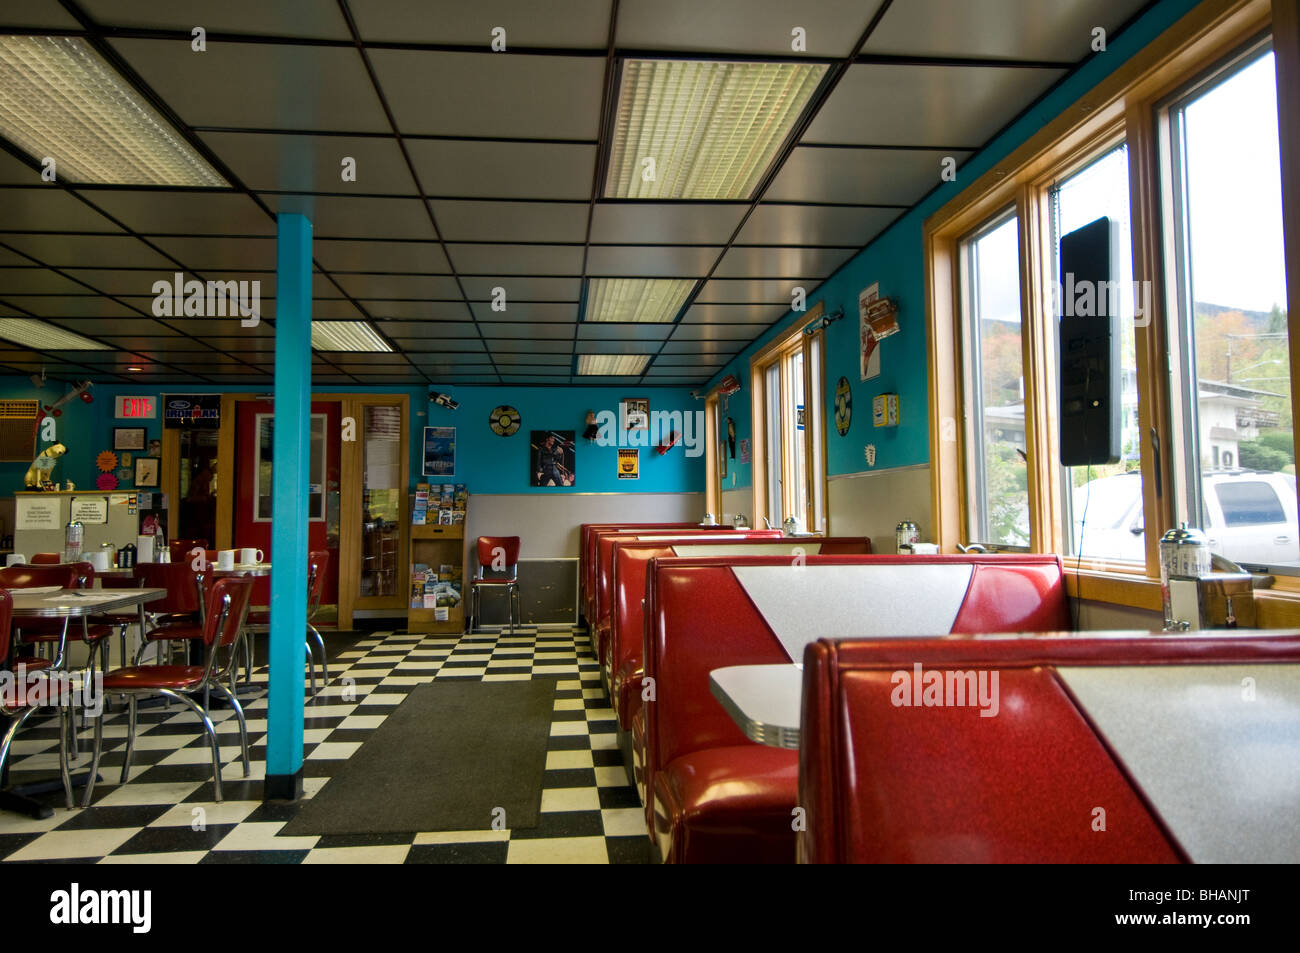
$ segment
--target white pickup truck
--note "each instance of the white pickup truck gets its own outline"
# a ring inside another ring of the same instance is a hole
[[[1243,470],[1216,470],[1203,472],[1202,483],[1205,517],[1200,528],[1206,533],[1212,550],[1239,564],[1276,566],[1300,564],[1300,533],[1298,529],[1296,476],[1284,473]],[[1144,560],[1141,478],[1137,472],[1097,479],[1073,490],[1074,539],[1079,540],[1082,534],[1082,556],[1139,561]]]

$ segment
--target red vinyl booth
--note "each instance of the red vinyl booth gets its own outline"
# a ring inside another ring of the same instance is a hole
[[[798,834],[798,860],[813,863],[1155,863],[1249,860],[1296,861],[1300,845],[1281,834],[1293,820],[1299,790],[1294,772],[1280,767],[1300,757],[1299,692],[1293,666],[1300,661],[1300,634],[1226,631],[1193,635],[1054,633],[1050,637],[824,640],[808,645],[804,658],[798,804],[806,810],[806,829]],[[957,694],[934,694],[932,707],[901,704],[918,665],[944,678],[972,671],[998,674],[996,715],[985,717],[978,706],[952,704]],[[1213,803],[1217,792],[1232,802],[1226,811]],[[1243,677],[1258,694],[1244,699]],[[1203,749],[1190,757],[1187,740]]]
[[[720,525],[711,527],[702,526],[695,522],[664,523],[597,523],[581,524],[579,559],[580,605],[584,617],[590,621],[594,611],[591,604],[594,597],[596,552],[595,539],[599,532],[647,532],[655,530],[694,531],[717,531],[731,528]]]
[[[645,672],[655,693],[633,720],[633,742],[639,758],[648,825],[665,862],[794,862],[795,836],[791,818],[797,799],[797,752],[752,743],[711,694],[708,677],[713,670],[733,665],[789,663],[801,657],[806,644],[833,633],[903,635],[907,625],[914,633],[1060,631],[1070,625],[1060,560],[1055,556],[808,556],[798,571],[784,557],[738,557],[656,560],[648,572]]]

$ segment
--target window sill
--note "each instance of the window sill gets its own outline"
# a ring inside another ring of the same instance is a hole
[[[1163,609],[1159,579],[1129,574],[1083,570],[1079,571],[1067,568],[1065,572],[1067,595],[1079,598],[1081,584],[1084,600],[1159,612]],[[1256,628],[1300,628],[1300,590],[1277,586],[1273,589],[1255,590],[1256,616]]]

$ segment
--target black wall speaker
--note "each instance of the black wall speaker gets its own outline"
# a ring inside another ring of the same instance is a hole
[[[1060,244],[1059,267],[1060,416],[1059,421],[1061,463],[1066,466],[1113,463],[1120,459],[1121,443],[1120,293],[1115,276],[1118,270],[1118,225],[1105,216],[1062,237]]]

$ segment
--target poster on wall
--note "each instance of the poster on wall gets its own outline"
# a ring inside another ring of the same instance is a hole
[[[19,530],[62,529],[63,523],[59,516],[60,509],[58,497],[41,498],[25,496],[16,496],[15,501],[16,510],[15,519],[15,528]]]
[[[86,525],[95,524],[106,524],[108,520],[109,501],[107,496],[97,496],[95,497],[73,497],[70,503],[70,521],[78,521]]]
[[[621,480],[639,480],[639,449],[618,449],[618,450],[618,463],[617,478]]]
[[[868,318],[871,305],[875,303],[879,296],[879,285],[877,281],[864,289],[859,296],[860,331],[861,349],[860,360],[861,380],[865,381],[879,376],[881,372],[879,342]]]
[[[575,441],[575,432],[571,430],[547,431],[532,431],[530,437],[530,485],[534,487],[546,487],[555,486],[572,487],[576,484]]]
[[[424,432],[422,472],[424,476],[451,476],[455,474],[455,461],[456,427],[424,427]]]

